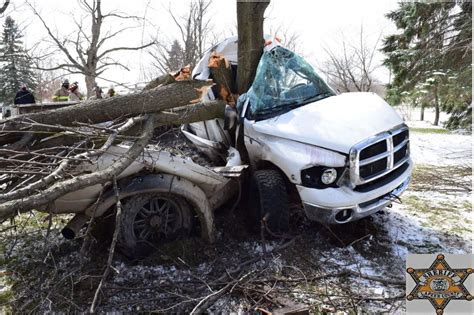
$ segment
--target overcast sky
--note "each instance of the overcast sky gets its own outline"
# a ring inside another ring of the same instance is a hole
[[[385,35],[395,32],[395,26],[383,16],[398,7],[396,0],[359,0],[355,1],[345,0],[320,1],[304,0],[272,0],[266,11],[265,30],[269,32],[279,27],[297,35],[299,39],[298,51],[312,64],[318,66],[326,58],[323,47],[337,48],[342,36],[349,41],[359,41],[358,34],[362,24],[368,43],[375,43],[380,34]],[[191,0],[170,1],[166,0],[102,0],[103,12],[115,10],[146,18],[146,21],[139,22],[139,26],[113,41],[109,42],[109,47],[139,45],[156,36],[160,42],[168,43],[180,34],[172,21],[168,12],[169,7],[176,16],[184,15]],[[75,30],[73,19],[81,19],[83,12],[75,0],[29,0],[56,33],[74,36]],[[113,56],[124,63],[131,71],[113,67],[103,75],[107,78],[129,84],[145,81],[153,72],[150,62],[150,57],[146,51],[118,53]],[[40,51],[48,46],[46,30],[22,0],[13,0],[8,10],[0,19],[2,26],[6,16],[10,15],[20,24],[24,31],[26,47],[30,48],[39,42],[41,43],[35,51]],[[235,34],[236,24],[236,0],[213,0],[209,15],[215,36],[222,38]],[[128,25],[129,21],[119,21],[114,24],[105,24],[106,29],[115,29]],[[387,82],[389,73],[381,67],[376,74],[380,81]],[[76,75],[68,78],[79,81],[84,90],[84,78]],[[101,85],[108,86],[107,82],[98,80]],[[382,61],[383,55],[378,53],[377,59]]]

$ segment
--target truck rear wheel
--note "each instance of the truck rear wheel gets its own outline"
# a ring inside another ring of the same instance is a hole
[[[267,223],[268,228],[273,232],[285,232],[289,230],[289,213],[288,198],[285,181],[280,173],[276,170],[258,170],[253,173],[250,186],[249,199],[249,213],[255,227],[260,226],[260,221],[264,216],[268,214]]]
[[[143,257],[150,253],[152,249],[161,243],[174,240],[180,237],[188,235],[191,229],[191,209],[188,203],[181,197],[167,193],[146,193],[133,196],[125,200],[124,199],[122,216],[119,247],[125,255],[137,258]]]

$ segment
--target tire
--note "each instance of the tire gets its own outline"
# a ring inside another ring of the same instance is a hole
[[[136,195],[127,199],[123,203],[123,208],[119,243],[119,247],[126,256],[133,258],[142,258],[149,254],[157,245],[189,235],[192,225],[192,219],[191,208],[184,198],[168,193],[149,193]]]
[[[258,170],[253,173],[250,186],[249,197],[249,215],[252,221],[251,223],[254,228],[260,227],[260,221],[268,212],[267,225],[272,232],[285,232],[289,230],[289,213],[288,198],[285,181],[279,171],[275,170]]]

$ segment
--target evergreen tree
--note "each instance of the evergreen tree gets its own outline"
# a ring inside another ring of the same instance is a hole
[[[388,18],[394,21],[397,27],[402,32],[385,37],[383,50],[386,54],[385,64],[389,67],[394,76],[388,92],[388,100],[392,103],[398,103],[402,101],[409,101],[423,107],[431,104],[435,107],[436,115],[434,123],[438,124],[440,109],[453,113],[446,127],[453,128],[464,127],[471,128],[470,116],[472,95],[471,89],[472,57],[472,3],[464,1],[456,2],[423,2],[401,3],[399,9],[388,14]]]
[[[169,50],[167,50],[168,58],[166,61],[166,64],[168,68],[167,70],[170,71],[175,71],[180,69],[186,65],[185,63],[184,65],[185,60],[184,51],[183,49],[177,40],[174,40]]]
[[[36,88],[35,75],[31,68],[31,63],[23,47],[23,43],[21,39],[23,36],[14,20],[10,17],[7,17],[3,26],[3,30],[2,39],[0,43],[0,101],[6,105],[9,104],[13,104],[14,98],[16,93],[22,84],[26,84],[31,92]]]

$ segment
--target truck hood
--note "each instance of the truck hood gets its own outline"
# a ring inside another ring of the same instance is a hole
[[[253,123],[253,127],[257,132],[317,146],[348,154],[353,145],[376,134],[383,132],[403,123],[402,119],[391,106],[374,93],[355,92],[353,93],[345,93],[308,104],[276,117]]]

